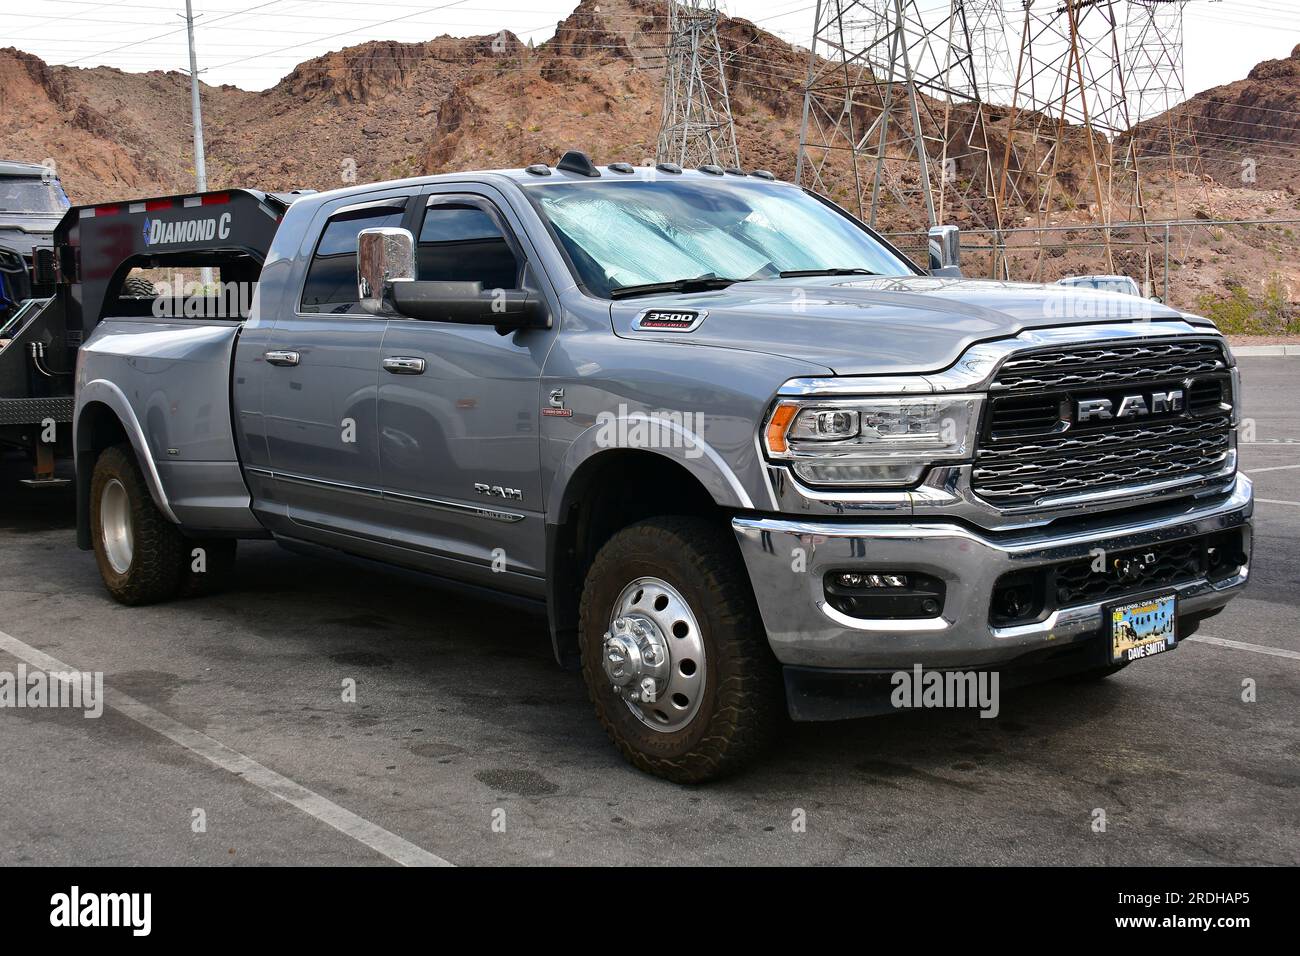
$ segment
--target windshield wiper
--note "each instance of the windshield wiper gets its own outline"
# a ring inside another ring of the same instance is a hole
[[[612,299],[616,299],[660,293],[680,293],[702,291],[725,288],[732,284],[749,280],[719,277],[711,273],[693,278],[686,278],[663,282],[624,286],[611,290],[609,294]]]
[[[869,270],[858,268],[827,268],[825,269],[790,270],[780,272],[779,276],[783,278],[825,276],[858,275],[874,276],[879,274]]]

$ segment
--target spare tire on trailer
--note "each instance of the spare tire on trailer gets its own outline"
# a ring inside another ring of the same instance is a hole
[[[140,276],[130,276],[124,280],[118,296],[122,298],[156,298],[158,294],[156,289],[152,282]]]

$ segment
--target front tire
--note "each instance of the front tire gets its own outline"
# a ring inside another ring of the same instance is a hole
[[[94,554],[105,586],[115,600],[128,605],[142,605],[170,599],[179,592],[186,566],[186,543],[178,528],[159,511],[153,501],[130,446],[118,445],[104,450],[95,463],[90,490],[90,516]]]
[[[663,517],[642,522],[619,531],[599,551],[586,578],[580,613],[581,668],[599,721],[623,756],[639,769],[683,784],[700,782],[730,774],[761,753],[780,724],[784,700],[779,667],[769,647],[745,570],[733,541],[716,522],[684,517]]]

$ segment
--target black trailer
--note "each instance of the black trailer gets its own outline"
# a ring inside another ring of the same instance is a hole
[[[53,246],[35,249],[31,286],[33,294],[0,328],[0,447],[23,449],[33,465],[33,476],[23,483],[42,487],[67,483],[55,477],[55,458],[70,456],[77,351],[100,320],[108,316],[148,318],[186,315],[185,309],[226,308],[220,289],[233,286],[245,289],[255,286],[282,215],[299,193],[271,194],[247,188],[71,207],[54,229]],[[197,295],[219,301],[196,303],[180,289],[167,290],[171,301],[165,301],[150,284],[130,278],[133,270],[211,268],[219,285],[201,290]]]

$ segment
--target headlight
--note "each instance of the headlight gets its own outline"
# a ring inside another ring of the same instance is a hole
[[[971,458],[983,396],[968,394],[953,394],[829,401],[813,399],[779,401],[768,418],[764,433],[766,449],[772,459],[791,461],[795,474],[809,483],[869,486],[901,486],[915,483],[930,463]]]

